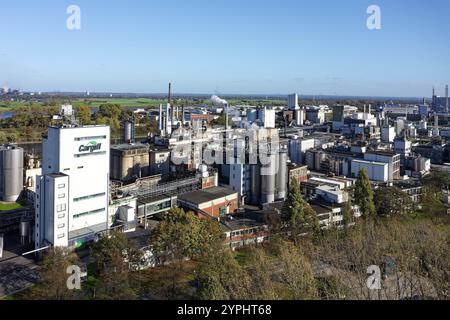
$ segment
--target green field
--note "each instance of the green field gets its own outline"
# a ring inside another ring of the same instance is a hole
[[[46,103],[42,102],[16,101],[0,101],[0,112],[14,111],[16,109],[20,107],[42,107],[45,105],[51,105],[58,106],[61,104],[71,104],[75,107],[86,106],[93,108],[97,108],[103,104],[117,104],[124,108],[147,108],[151,107],[153,108],[157,107],[161,104],[165,105],[168,101],[165,99],[139,98],[103,98],[81,99],[68,99],[49,99]],[[251,105],[260,106],[264,105],[273,106],[285,105],[285,102],[281,100],[263,100],[241,99],[233,99],[229,101],[230,105]],[[208,99],[202,100],[187,99],[185,100],[174,100],[174,104],[181,106],[182,104],[191,106],[206,105],[211,103]]]
[[[0,202],[0,211],[7,211],[21,208],[22,206],[21,204],[17,203],[8,203]]]

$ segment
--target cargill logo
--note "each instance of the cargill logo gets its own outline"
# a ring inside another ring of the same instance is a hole
[[[79,148],[79,152],[91,152],[97,151],[101,149],[101,143],[97,143],[96,141],[92,141],[85,145],[81,145]]]

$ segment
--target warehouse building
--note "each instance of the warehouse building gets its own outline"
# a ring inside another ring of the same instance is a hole
[[[238,193],[228,188],[218,187],[213,188],[210,188],[191,192],[178,196],[178,206],[188,210],[193,211],[200,216],[212,217],[213,218],[225,217],[236,212],[238,208]]]
[[[374,181],[381,182],[385,182],[389,181],[389,171],[387,163],[376,162],[363,160],[352,160],[351,165],[351,175],[354,179],[358,177],[361,170],[365,168],[368,173],[369,180]]]

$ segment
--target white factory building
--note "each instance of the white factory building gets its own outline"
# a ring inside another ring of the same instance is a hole
[[[37,177],[35,209],[36,213],[35,239],[36,249],[50,245],[64,247],[75,247],[85,242],[93,240],[96,234],[105,230],[109,227],[108,222],[110,142],[110,126],[63,126],[49,128],[48,135],[43,141],[42,175]]]

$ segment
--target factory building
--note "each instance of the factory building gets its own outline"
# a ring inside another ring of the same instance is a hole
[[[315,146],[315,139],[313,138],[308,138],[300,139],[296,136],[292,136],[289,140],[288,149],[289,147],[289,157],[292,163],[294,163],[298,165],[301,165],[306,163],[306,152],[309,150],[313,149]]]
[[[158,174],[165,176],[169,175],[170,171],[170,161],[171,151],[168,149],[151,149],[149,153],[150,159],[150,175],[160,175]]]
[[[149,175],[149,146],[142,144],[122,144],[111,146],[111,162],[110,166],[111,178],[113,180],[121,181],[126,183],[135,181],[135,180]]]
[[[400,162],[401,158],[400,154],[396,154],[395,152],[387,151],[369,151],[364,154],[364,160],[368,161],[385,163],[388,164],[388,179],[391,181],[400,179]]]
[[[230,189],[221,187],[213,187],[215,188],[210,188],[191,192],[180,195],[177,200],[179,206],[188,210],[194,211],[198,216],[206,218],[218,218],[235,213],[238,208],[238,194]]]
[[[381,141],[384,142],[389,143],[393,143],[395,139],[396,135],[396,132],[394,127],[388,126],[383,126],[381,129]]]
[[[47,135],[43,140],[42,175],[37,177],[35,208],[36,216],[35,223],[35,239],[36,249],[49,245],[65,247],[75,247],[83,243],[94,240],[97,234],[108,229],[109,185],[110,153],[110,126],[66,126],[50,127]]]
[[[352,160],[351,165],[351,176],[356,179],[359,175],[360,171],[364,168],[367,170],[368,174],[369,180],[373,181],[382,182],[387,182],[389,179],[388,163],[377,162],[362,160]]]
[[[0,200],[6,202],[16,202],[23,190],[23,178],[24,156],[23,149],[12,145],[0,145]]]

